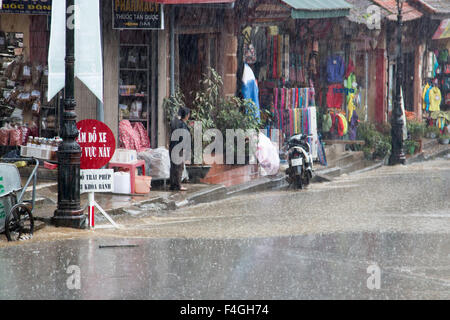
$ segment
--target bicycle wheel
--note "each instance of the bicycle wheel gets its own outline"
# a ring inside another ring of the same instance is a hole
[[[34,228],[34,220],[30,209],[26,205],[22,204],[18,204],[13,206],[8,215],[5,221],[5,233],[8,241],[18,241],[24,237],[31,238]]]

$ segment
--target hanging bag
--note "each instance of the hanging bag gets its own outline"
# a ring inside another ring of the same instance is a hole
[[[253,44],[252,43],[252,39],[254,36],[255,32],[255,28],[252,28],[250,34],[251,32],[250,37],[247,33],[243,32],[244,44],[244,56],[243,58],[244,62],[250,65],[256,63],[257,59],[256,51]]]

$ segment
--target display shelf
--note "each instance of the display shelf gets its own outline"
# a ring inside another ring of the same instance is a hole
[[[119,105],[126,105],[131,112],[132,103],[139,101],[139,105],[142,103],[141,113],[145,113],[147,117],[133,118],[119,116],[119,122],[122,120],[127,120],[131,122],[141,122],[147,130],[150,131],[150,87],[150,46],[146,44],[120,43],[119,50],[119,69],[120,85],[125,87],[129,86],[133,87],[131,91],[136,93],[124,93],[119,90]]]

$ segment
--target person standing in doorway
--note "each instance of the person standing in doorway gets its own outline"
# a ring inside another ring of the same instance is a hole
[[[175,191],[186,191],[186,188],[181,186],[183,170],[184,170],[184,162],[186,159],[186,154],[172,154],[175,147],[180,144],[184,143],[183,139],[188,136],[190,137],[189,126],[188,128],[187,122],[190,116],[190,109],[185,107],[181,107],[178,114],[171,122],[171,137],[176,130],[187,130],[185,137],[180,135],[179,139],[174,141],[171,138],[169,149],[170,156],[171,160],[170,179],[170,190]],[[175,161],[174,157],[179,157],[184,160],[180,163],[180,161]],[[191,141],[188,141],[189,145],[191,144]],[[182,152],[186,152],[183,149]]]

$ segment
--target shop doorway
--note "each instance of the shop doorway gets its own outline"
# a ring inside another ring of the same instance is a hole
[[[217,63],[217,38],[216,34],[180,34],[178,37],[179,52],[178,56],[179,72],[179,85],[181,90],[185,97],[185,102],[187,107],[192,108],[195,95],[192,93],[201,89],[200,81],[203,77],[204,74],[208,74],[209,67],[216,69]]]
[[[191,108],[194,97],[192,92],[199,89],[199,84],[202,74],[202,62],[199,53],[199,35],[179,35],[179,57],[180,61],[179,66],[180,77],[179,80],[180,88],[184,95],[186,105]]]

